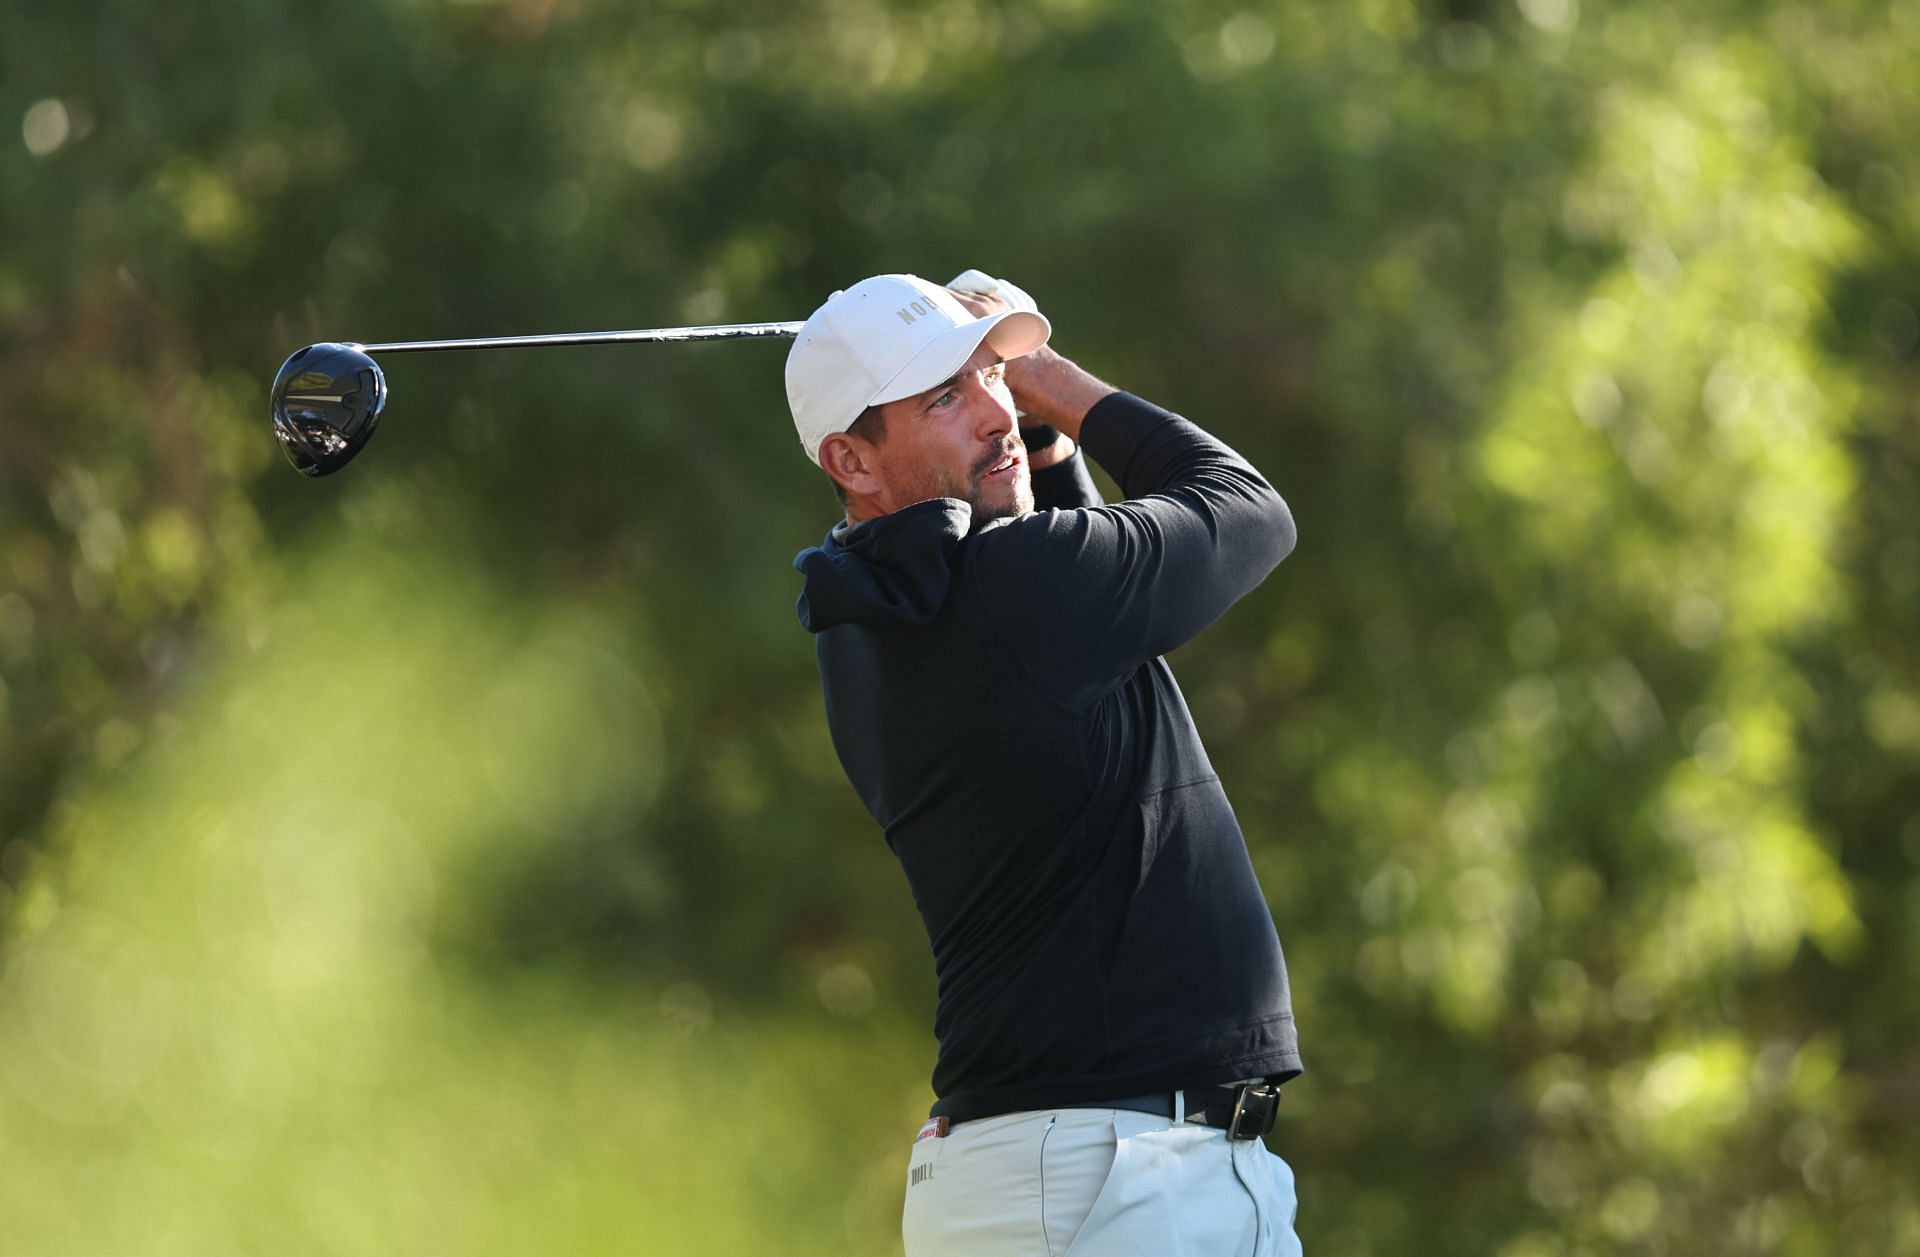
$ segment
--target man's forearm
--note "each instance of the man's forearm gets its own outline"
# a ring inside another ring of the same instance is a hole
[[[1079,441],[1082,421],[1097,402],[1118,391],[1047,347],[1042,348],[1008,363],[1007,381],[1017,406],[1034,422],[1049,424],[1070,440]]]

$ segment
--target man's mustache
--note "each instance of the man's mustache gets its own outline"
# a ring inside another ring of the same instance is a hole
[[[1021,448],[1021,443],[1015,440],[1008,439],[997,449],[976,466],[976,476],[984,475],[1008,457],[1017,453]]]

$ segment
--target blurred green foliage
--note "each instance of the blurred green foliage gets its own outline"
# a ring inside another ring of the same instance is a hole
[[[320,10],[229,0],[179,11],[116,2],[11,13],[0,58],[0,385],[0,1203],[6,1253],[896,1252],[901,1166],[927,1097],[931,979],[904,883],[833,761],[787,560],[832,522],[832,494],[796,449],[772,346],[639,347],[395,358],[386,431],[349,471],[309,483],[281,463],[264,421],[273,368],[301,344],[804,317],[831,289],[878,270],[1006,273],[1038,296],[1066,353],[1217,430],[1267,471],[1295,507],[1303,542],[1277,576],[1175,661],[1246,830],[1290,955],[1307,1064],[1274,1145],[1301,1171],[1303,1239],[1314,1254],[1920,1253],[1920,413],[1920,2],[1149,4],[1134,0],[607,4],[584,0],[352,0]]]

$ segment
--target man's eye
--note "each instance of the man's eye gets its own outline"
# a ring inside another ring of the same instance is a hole
[[[948,390],[940,395],[936,400],[934,406],[945,406],[955,398],[955,392],[952,390]]]

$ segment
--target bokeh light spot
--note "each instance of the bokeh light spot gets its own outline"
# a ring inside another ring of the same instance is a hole
[[[28,150],[34,157],[46,157],[55,152],[67,142],[71,133],[69,113],[65,105],[58,99],[48,98],[33,103],[25,112],[22,123],[22,136]]]

